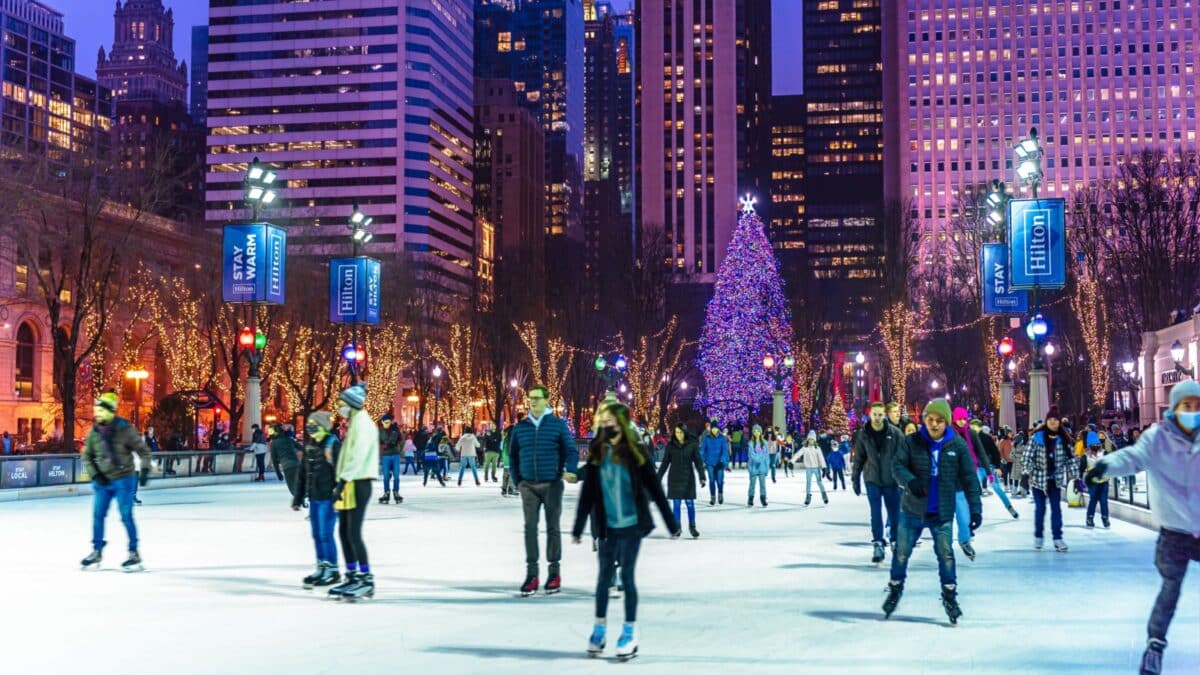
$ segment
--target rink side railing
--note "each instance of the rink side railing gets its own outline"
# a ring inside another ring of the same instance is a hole
[[[91,479],[79,455],[41,455],[0,456],[0,490],[89,483]],[[248,450],[223,450],[172,452],[154,452],[150,476],[156,480],[167,480],[202,476],[248,474],[256,472],[254,454]]]

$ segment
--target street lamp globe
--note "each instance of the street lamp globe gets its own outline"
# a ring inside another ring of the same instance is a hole
[[[1123,372],[1128,376],[1132,375],[1135,365],[1134,361],[1124,361],[1121,365]]]
[[[1053,356],[1056,350],[1052,343],[1045,346],[1044,351],[1047,356]]]
[[[607,362],[604,356],[598,356],[594,361],[594,368],[599,372],[604,371],[607,367]]]
[[[687,390],[689,385],[688,385],[687,381],[683,381],[680,385],[680,389],[685,391]]]
[[[866,357],[861,351],[856,354],[854,359],[857,365],[861,365],[865,363]]]
[[[1030,324],[1031,332],[1037,338],[1045,337],[1049,331],[1049,325],[1041,313],[1035,315]]]
[[[517,382],[516,378],[512,378],[509,383],[511,388],[516,389],[518,385],[518,380]]]
[[[789,369],[795,366],[795,357],[789,355],[784,358],[784,366]]]
[[[1176,339],[1170,348],[1170,353],[1173,360],[1176,364],[1182,362],[1185,354],[1185,347]]]
[[[627,384],[623,383],[619,385],[619,390],[621,393],[625,393],[628,389]]]
[[[1009,373],[1015,372],[1016,368],[1017,367],[1015,362],[1011,360],[1009,360],[1007,364],[1007,369],[1011,372]]]
[[[433,369],[432,368],[432,373],[433,377],[438,378],[442,377],[442,370],[439,365],[435,365]]]
[[[627,359],[623,356],[618,356],[614,364],[617,369],[623,371],[627,368]]]
[[[935,379],[931,381],[930,386],[931,389],[936,391],[939,387],[939,382]]]
[[[762,362],[764,368],[769,370],[775,367],[775,358],[769,354],[764,357]]]

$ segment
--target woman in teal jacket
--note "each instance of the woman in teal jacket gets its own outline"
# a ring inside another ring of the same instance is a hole
[[[748,506],[753,506],[755,491],[755,483],[758,482],[760,502],[763,507],[767,507],[766,484],[766,478],[770,470],[770,456],[772,443],[764,437],[762,427],[756,424],[752,430],[752,435],[747,445],[748,459],[748,471],[750,478],[748,494]]]

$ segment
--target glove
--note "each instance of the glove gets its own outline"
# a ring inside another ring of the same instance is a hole
[[[992,474],[987,474],[986,477],[986,481],[988,485],[994,484],[993,483],[996,477]]]
[[[723,462],[719,462],[721,463],[717,463],[714,467],[715,469],[720,470],[724,469],[725,465]]]
[[[706,481],[702,480],[700,480],[699,485],[701,489],[705,488],[706,486]]]
[[[920,483],[919,479],[915,478],[907,484],[908,491],[916,497],[923,498],[928,495],[926,488]]]
[[[861,496],[861,485],[859,481],[855,481],[853,484],[853,490],[856,496]]]
[[[981,526],[982,522],[982,513],[971,513],[969,521],[969,528],[972,534]]]
[[[332,492],[332,500],[335,502],[340,500],[341,496],[346,484],[344,480],[339,480],[335,485]]]
[[[1106,465],[1102,462],[1098,462],[1094,467],[1086,472],[1085,477],[1085,482],[1089,484],[1098,483],[1103,479],[1106,473],[1107,469]]]
[[[97,471],[93,478],[94,482],[98,483],[99,485],[106,486],[110,484],[110,480],[101,471]]]
[[[144,468],[140,470],[139,481],[139,485],[144,488],[147,484],[149,479],[150,469],[148,468]]]

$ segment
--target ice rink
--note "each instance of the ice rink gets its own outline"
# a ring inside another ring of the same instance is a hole
[[[803,476],[768,484],[770,506],[747,508],[745,471],[728,477],[725,506],[697,505],[700,539],[671,541],[661,524],[644,544],[638,567],[640,656],[620,666],[611,659],[623,612],[621,600],[610,602],[608,658],[590,661],[583,653],[592,622],[597,562],[588,541],[573,547],[568,536],[579,487],[569,485],[564,510],[564,591],[557,596],[516,597],[524,572],[520,499],[501,497],[495,485],[423,488],[409,475],[402,480],[403,506],[370,505],[365,535],[379,591],[373,600],[343,605],[300,587],[315,558],[305,514],[292,512],[282,483],[143,491],[137,514],[145,573],[120,573],[126,541],[115,507],[109,517],[106,557],[102,571],[79,571],[78,562],[90,549],[90,496],[0,504],[0,527],[6,583],[0,634],[7,647],[0,668],[4,673],[256,673],[364,675],[379,673],[609,673],[614,666],[649,673],[1133,673],[1145,642],[1145,624],[1160,581],[1153,565],[1155,533],[1114,519],[1112,530],[1085,530],[1081,509],[1066,510],[1068,554],[1032,550],[1032,501],[1017,501],[1022,519],[1013,522],[996,497],[985,497],[985,522],[976,539],[978,559],[971,563],[956,549],[963,619],[949,628],[940,603],[932,545],[927,541],[915,551],[905,596],[893,618],[883,622],[880,607],[889,573],[869,564],[868,502],[848,492],[832,492],[830,505],[803,506]],[[1200,673],[1200,566],[1192,565],[1169,637],[1165,673]]]

